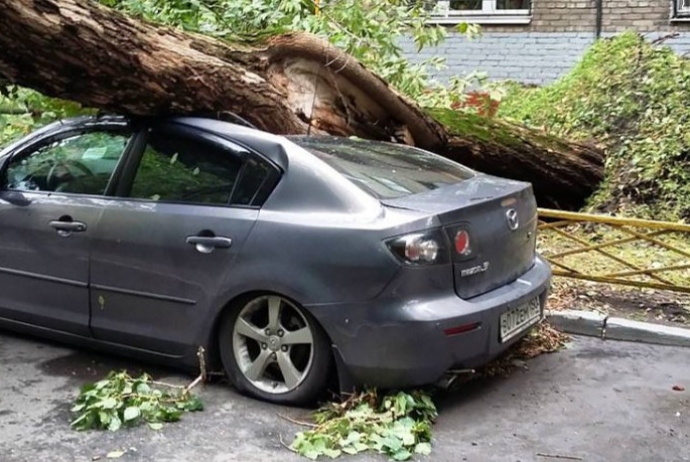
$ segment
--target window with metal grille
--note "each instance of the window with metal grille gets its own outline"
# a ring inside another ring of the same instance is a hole
[[[463,21],[481,23],[511,23],[530,22],[532,0],[424,0],[431,10],[434,18],[437,22],[458,22]]]
[[[676,14],[679,16],[690,16],[690,0],[675,0],[676,4]]]

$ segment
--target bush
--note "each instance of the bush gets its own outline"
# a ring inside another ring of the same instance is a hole
[[[532,126],[548,129],[552,134],[577,140],[593,140],[607,149],[606,180],[590,202],[591,207],[600,211],[613,211],[625,214],[661,219],[690,218],[690,133],[688,129],[690,118],[690,62],[674,53],[671,49],[655,45],[632,33],[624,33],[614,38],[597,41],[571,72],[553,84],[540,88],[526,88],[511,84],[498,114]]]

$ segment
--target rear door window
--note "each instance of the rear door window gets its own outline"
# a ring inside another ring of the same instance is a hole
[[[379,199],[391,199],[421,193],[466,180],[476,175],[473,171],[461,165],[429,152],[403,145],[354,139],[327,137],[295,137],[291,140],[306,149],[338,171],[355,184]]]
[[[214,142],[203,136],[174,131],[153,129],[150,133],[132,183],[130,197],[154,201],[208,205],[227,205],[260,206],[263,202],[260,192],[264,189],[269,178],[273,178],[276,173],[273,167],[248,150],[231,143]]]

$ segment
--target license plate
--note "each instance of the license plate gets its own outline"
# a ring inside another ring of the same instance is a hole
[[[535,298],[527,303],[511,309],[500,315],[500,341],[505,342],[536,322],[540,319],[542,314],[539,299]]]

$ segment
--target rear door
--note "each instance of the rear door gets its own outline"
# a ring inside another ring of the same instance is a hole
[[[128,161],[118,192],[121,197],[105,210],[99,223],[92,252],[91,271],[92,332],[95,338],[179,356],[192,344],[229,271],[235,270],[233,263],[258,216],[257,193],[268,177],[278,172],[269,164],[240,146],[203,132],[172,125],[150,127],[143,150]]]
[[[85,336],[89,335],[89,300],[88,296],[89,250],[91,239],[100,215],[111,180],[132,137],[125,124],[102,125],[92,124],[86,128],[54,133],[21,148],[8,159],[3,170],[2,189],[0,193],[0,316],[24,323]]]

